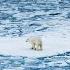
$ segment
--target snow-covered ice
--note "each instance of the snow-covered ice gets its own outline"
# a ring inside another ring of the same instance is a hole
[[[66,38],[61,36],[61,33],[52,32],[46,33],[48,32],[40,32],[42,33],[32,33],[25,35],[23,37],[9,38],[0,38],[0,54],[13,55],[21,56],[30,57],[41,57],[54,55],[60,53],[67,52],[65,51],[70,51],[70,38]],[[36,35],[37,34],[37,36],[42,36],[41,37],[43,42],[43,51],[37,51],[30,49],[31,45],[28,43],[26,43],[26,39],[30,36],[36,36]]]

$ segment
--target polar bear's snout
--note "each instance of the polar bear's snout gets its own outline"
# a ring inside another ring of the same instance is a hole
[[[28,39],[26,39],[26,42],[28,42]]]

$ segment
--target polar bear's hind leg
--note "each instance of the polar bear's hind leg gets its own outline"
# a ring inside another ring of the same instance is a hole
[[[37,51],[42,50],[42,44],[38,44],[36,47],[36,49]]]
[[[42,44],[39,44],[40,50],[42,50]]]

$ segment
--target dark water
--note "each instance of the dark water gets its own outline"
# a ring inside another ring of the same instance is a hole
[[[70,70],[70,52],[67,52],[65,53],[52,56],[42,57],[34,58],[30,58],[19,56],[12,56],[0,55],[0,70]]]
[[[35,32],[38,31],[36,32],[51,31],[49,30],[50,26],[51,25],[47,26],[49,24],[48,21],[56,20],[60,21],[61,20],[65,20],[70,19],[70,10],[69,12],[70,8],[70,1],[68,0],[0,0],[0,37],[20,37],[24,35],[25,34],[27,34],[31,32]],[[40,28],[38,27],[42,27],[41,29],[37,30],[37,28]],[[45,23],[46,27],[43,26]],[[59,25],[61,24],[56,23]],[[55,26],[56,25],[52,26],[55,27]],[[51,30],[53,30],[52,27]]]

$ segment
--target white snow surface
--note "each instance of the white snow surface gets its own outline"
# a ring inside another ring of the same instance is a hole
[[[67,52],[65,51],[70,51],[70,37],[69,36],[67,37],[64,36],[60,33],[58,33],[54,31],[55,32],[39,32],[41,33],[37,32],[36,32],[24,35],[23,37],[11,38],[7,37],[9,38],[6,37],[2,38],[0,38],[0,54],[9,55],[17,56],[32,57],[41,57],[54,55],[60,53]],[[43,44],[43,51],[37,51],[30,49],[31,47],[32,46],[28,43],[26,43],[26,39],[31,36],[40,36],[42,38]]]

